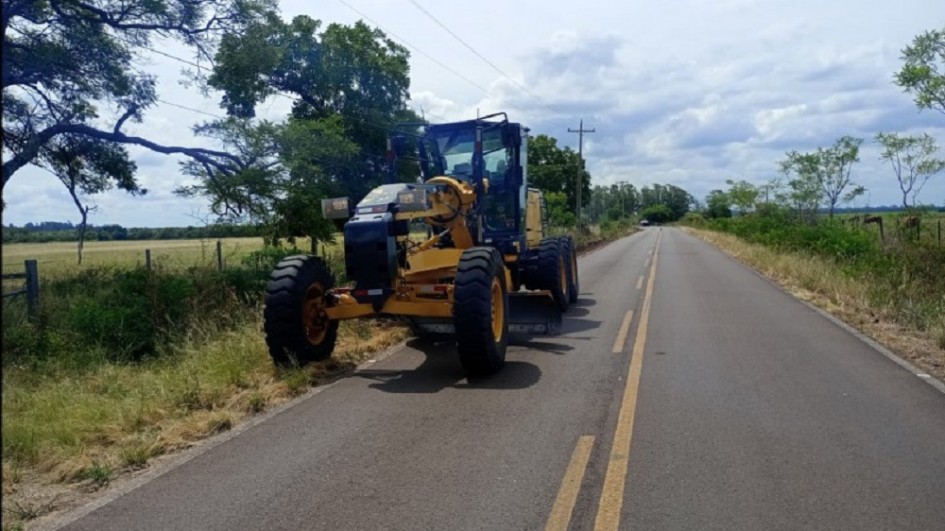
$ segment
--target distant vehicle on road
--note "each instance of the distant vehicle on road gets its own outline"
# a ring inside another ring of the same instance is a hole
[[[650,224],[650,222],[646,219],[644,219],[640,221],[640,226],[649,226]]]

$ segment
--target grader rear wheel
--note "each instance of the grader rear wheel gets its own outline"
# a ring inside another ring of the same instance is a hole
[[[264,316],[264,328],[268,350],[276,366],[283,367],[296,367],[329,358],[333,350],[337,337],[338,322],[329,319],[325,311],[328,306],[327,292],[333,285],[332,275],[323,261],[316,257],[304,255],[289,256],[278,263],[266,288]]]
[[[579,296],[580,290],[576,247],[571,236],[563,236],[559,237],[563,247],[567,249],[567,266],[569,283],[568,284],[568,295],[569,303],[573,304],[577,302]]]
[[[537,277],[537,288],[551,291],[554,301],[562,312],[566,311],[570,303],[568,269],[567,265],[570,261],[563,243],[559,238],[548,238],[540,241]]]

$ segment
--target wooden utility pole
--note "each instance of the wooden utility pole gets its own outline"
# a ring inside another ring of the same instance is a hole
[[[579,133],[579,156],[577,172],[577,180],[576,184],[577,188],[576,198],[577,224],[578,232],[581,233],[582,225],[582,198],[583,178],[584,164],[582,152],[583,142],[583,134],[596,132],[596,129],[584,129],[583,124],[583,119],[581,119],[579,127],[577,130],[569,128],[568,133]]]

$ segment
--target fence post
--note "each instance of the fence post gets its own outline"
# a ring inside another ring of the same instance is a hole
[[[39,282],[37,261],[33,259],[24,262],[26,276],[27,306],[29,319],[34,320],[38,317]]]
[[[151,250],[146,248],[145,253],[146,265],[146,269],[149,273],[150,272],[152,267],[151,254]]]
[[[942,244],[942,221],[938,219],[937,224],[937,237],[939,246],[943,245]]]
[[[217,240],[216,245],[217,264],[219,273],[223,271],[223,266],[222,247],[221,240]]]

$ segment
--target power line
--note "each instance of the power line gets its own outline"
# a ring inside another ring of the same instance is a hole
[[[415,0],[408,0],[414,6],[474,54],[490,66],[497,72],[517,86],[520,89],[534,98],[541,104],[553,112],[557,111],[539,96],[528,89],[503,71],[460,37]]]
[[[211,113],[190,107],[175,103],[160,99],[156,99],[157,102],[175,107],[186,110],[196,113],[220,119],[225,119],[225,117],[220,115]]]
[[[170,54],[153,48],[148,46],[142,46],[142,48],[152,52],[188,65],[193,66],[199,69],[208,69],[208,67],[193,62]]]
[[[421,49],[411,44],[405,40],[382,26],[374,20],[359,10],[354,7],[344,0],[338,0],[338,1],[363,18],[367,20],[408,47],[417,52],[459,78],[478,88],[487,94],[489,93],[486,88],[443,63]]]

